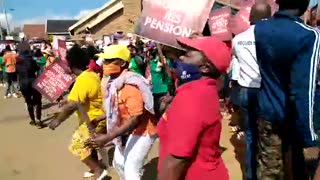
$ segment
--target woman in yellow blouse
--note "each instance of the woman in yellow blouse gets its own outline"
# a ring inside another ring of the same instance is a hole
[[[64,121],[72,114],[76,111],[79,121],[79,125],[77,129],[73,135],[71,143],[69,149],[73,155],[77,156],[83,163],[87,165],[94,174],[95,175],[95,179],[100,180],[107,176],[107,171],[102,168],[99,164],[98,160],[92,156],[93,148],[87,147],[85,144],[91,134],[100,133],[105,133],[105,121],[100,121],[100,117],[104,115],[102,108],[102,95],[100,85],[100,78],[95,72],[86,70],[86,68],[89,63],[89,59],[86,53],[79,47],[75,46],[76,47],[71,48],[67,56],[67,60],[71,70],[77,77],[73,87],[69,95],[67,104],[64,107],[62,111],[59,115],[55,120],[51,121],[49,127],[54,130],[57,127]],[[87,114],[90,122],[83,118],[82,112],[80,115],[80,110],[84,110]]]

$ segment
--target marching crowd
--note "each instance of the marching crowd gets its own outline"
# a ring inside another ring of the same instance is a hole
[[[234,37],[232,42],[222,42],[204,31],[189,38],[178,38],[177,41],[184,50],[177,49],[152,42],[145,43],[138,41],[127,46],[118,44],[116,39],[100,52],[93,46],[82,47],[77,44],[68,50],[66,58],[71,71],[76,77],[75,81],[69,89],[68,98],[62,102],[63,97],[59,98],[62,107],[58,116],[48,124],[49,128],[53,130],[57,128],[75,112],[78,118],[78,126],[71,139],[68,150],[90,169],[83,177],[103,180],[108,174],[108,164],[101,164],[97,155],[107,159],[106,147],[115,146],[113,165],[122,180],[138,180],[142,178],[144,161],[156,139],[160,140],[158,175],[158,180],[200,179],[207,180],[212,179],[229,180],[229,173],[221,157],[222,152],[219,145],[222,119],[220,105],[221,99],[231,114],[240,113],[239,127],[244,133],[246,148],[244,178],[249,180],[320,179],[320,172],[317,173],[319,154],[318,133],[320,122],[320,106],[318,76],[318,65],[320,57],[319,31],[302,23],[300,17],[307,9],[310,0],[278,0],[279,10],[272,17],[271,6],[260,1],[253,5],[250,15],[250,28]],[[1,60],[0,84],[4,83],[3,74],[7,81],[5,98],[23,96],[31,119],[30,125],[44,126],[41,120],[42,95],[32,85],[36,78],[44,72],[46,68],[57,61],[49,44],[44,51],[36,48],[31,49],[27,43],[23,42],[17,46],[17,54],[7,45]]]

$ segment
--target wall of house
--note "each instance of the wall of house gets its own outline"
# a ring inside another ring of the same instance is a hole
[[[100,39],[105,35],[111,34],[117,31],[124,31],[125,33],[132,32],[133,32],[134,28],[134,24],[137,20],[141,12],[141,0],[122,0],[122,1],[124,5],[124,9],[120,10],[100,23],[98,25],[91,29],[91,33],[93,34],[93,39]]]

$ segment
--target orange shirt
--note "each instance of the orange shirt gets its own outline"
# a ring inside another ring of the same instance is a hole
[[[125,121],[129,120],[130,116],[136,116],[138,115],[140,119],[142,117],[141,122],[138,126],[133,132],[132,134],[137,135],[154,135],[157,133],[156,128],[156,120],[155,116],[150,113],[146,110],[145,111],[142,95],[139,89],[135,86],[129,85],[125,85],[119,92],[118,96],[119,96],[118,102],[119,110],[120,122],[122,125]]]
[[[12,73],[16,72],[16,60],[17,56],[16,54],[12,52],[9,52],[5,54],[3,58],[3,63],[5,64],[6,68],[6,72],[8,73]]]

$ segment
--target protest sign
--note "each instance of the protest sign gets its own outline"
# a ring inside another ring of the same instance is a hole
[[[64,40],[65,42],[66,38],[65,36],[54,35],[53,37],[52,48],[53,51],[55,56],[59,56],[58,49],[59,44],[58,46],[58,40]]]
[[[52,102],[59,98],[63,93],[63,92],[67,90],[73,82],[74,78],[68,73],[69,69],[65,62],[63,61],[59,61],[49,66],[44,73],[37,78],[33,85],[33,87],[39,91],[42,95]]]
[[[103,36],[104,45],[106,45],[106,46],[110,44],[112,44],[111,36],[105,36],[107,35]]]
[[[242,5],[243,0],[230,0],[230,4],[236,7],[241,7]]]
[[[179,46],[176,40],[179,37],[187,37],[191,36],[195,32],[202,32],[214,2],[214,0],[163,0],[159,1],[151,0],[144,0],[142,13],[136,25],[135,32],[137,35],[160,42],[160,43],[175,47],[179,47]]]
[[[232,18],[231,18],[229,23],[229,27],[232,33],[236,35],[245,31],[250,27],[250,23],[249,21],[251,6],[246,6],[242,8],[241,8],[239,12]]]
[[[130,45],[130,40],[128,39],[120,39],[119,41],[118,39],[118,44],[121,45],[127,46]]]
[[[231,9],[228,7],[225,7],[218,9],[211,13],[210,15],[209,22],[211,33],[212,36],[214,36],[223,41],[226,41],[232,39],[232,32],[230,31],[228,26],[230,18],[231,18]]]
[[[61,60],[66,62],[67,46],[66,41],[62,40],[59,39],[58,42],[58,53]]]

